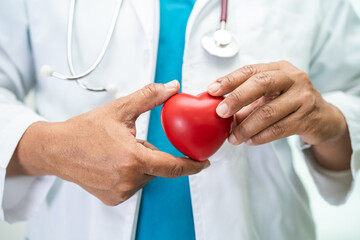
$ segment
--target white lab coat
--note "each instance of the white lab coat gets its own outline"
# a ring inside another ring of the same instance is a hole
[[[12,0],[0,2],[0,187],[1,217],[10,222],[30,219],[28,236],[29,240],[100,239],[117,239],[126,240],[134,238],[141,191],[124,203],[115,207],[107,206],[75,184],[57,179],[53,176],[5,178],[6,167],[19,140],[28,126],[37,120],[62,121],[116,99],[108,93],[93,93],[82,90],[75,83],[41,76],[38,71],[44,63],[63,73],[69,73],[66,61],[66,35],[69,1],[45,0]],[[314,84],[324,95],[327,100],[339,108],[347,119],[353,145],[352,170],[353,176],[360,167],[360,99],[352,94],[359,94],[360,84],[360,22],[347,1],[334,0],[271,1],[267,0],[245,1],[229,0],[228,28],[240,39],[240,52],[235,58],[221,59],[208,55],[200,46],[201,36],[218,27],[220,5],[218,0],[197,0],[187,24],[182,83],[184,92],[195,94],[205,91],[207,85],[218,77],[247,64],[285,60],[289,61],[309,74]],[[286,139],[256,147],[234,146],[227,143],[211,158],[212,166],[200,173],[190,177],[190,185],[196,236],[197,240],[240,239],[315,239],[315,231],[306,193],[293,168],[291,152]],[[121,87],[117,97],[131,93],[154,80],[159,27],[159,4],[157,0],[124,0],[116,30],[105,58],[98,68],[86,81],[93,86],[104,86],[113,82]],[[77,72],[83,71],[94,62],[103,44],[113,12],[115,1],[77,0],[74,41],[74,62]],[[337,204],[344,201],[352,184],[352,175],[350,171],[337,173],[324,170],[315,164],[305,144],[303,148],[310,169],[321,193],[330,203]],[[137,122],[137,138],[146,139],[149,113],[145,113]],[[25,94],[34,86],[37,114],[22,104]]]

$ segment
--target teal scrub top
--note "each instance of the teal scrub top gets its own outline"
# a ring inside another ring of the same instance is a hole
[[[188,240],[195,239],[195,234],[191,201],[189,182],[188,177],[183,177],[172,179],[158,177],[148,183],[143,189],[142,198],[139,213],[136,236],[136,240]],[[187,21],[196,0],[160,0],[160,31],[155,83],[165,83],[177,78],[181,84],[181,77],[185,39],[185,33]],[[162,128],[160,119],[161,105],[151,111],[149,127],[147,140],[155,146],[161,151],[167,152],[175,156],[184,156],[171,145],[166,136]]]

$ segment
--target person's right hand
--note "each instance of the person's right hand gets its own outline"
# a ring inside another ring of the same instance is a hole
[[[19,143],[8,168],[8,175],[17,175],[21,174],[34,175],[55,175],[63,179],[76,183],[108,205],[118,205],[129,198],[156,176],[171,178],[194,174],[199,172],[210,165],[209,161],[199,162],[186,158],[178,158],[158,150],[150,144],[136,139],[135,121],[139,115],[161,104],[178,91],[180,85],[176,80],[167,84],[151,84],[128,96],[120,98],[99,108],[60,123],[37,122],[30,126],[23,136]]]

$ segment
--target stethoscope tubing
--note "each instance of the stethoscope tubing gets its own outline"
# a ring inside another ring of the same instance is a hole
[[[48,75],[60,79],[72,81],[76,81],[81,88],[91,91],[98,92],[108,91],[108,88],[92,88],[88,86],[80,80],[84,78],[89,75],[96,69],[103,59],[106,53],[112,38],[114,34],[116,25],[118,21],[118,18],[120,14],[120,11],[123,0],[118,0],[116,4],[114,14],[102,48],[95,62],[85,71],[77,75],[74,66],[72,57],[73,55],[72,42],[74,27],[74,21],[76,0],[71,0],[70,5],[68,22],[67,35],[67,64],[70,71],[71,75],[66,75],[53,71],[51,67],[47,66],[43,66],[44,72]],[[112,90],[114,91],[113,86],[111,86]]]
[[[221,13],[220,22],[227,22],[227,18],[228,6],[228,0],[221,0]]]
[[[122,2],[122,0],[118,0],[116,5],[115,12],[113,17],[104,43],[100,53],[97,58],[93,65],[90,66],[87,70],[80,74],[76,75],[72,59],[72,38],[74,25],[75,5],[76,0],[71,0],[68,26],[67,49],[67,60],[68,66],[72,76],[67,76],[66,80],[78,80],[83,78],[87,76],[93,72],[98,66],[104,57],[107,50],[110,42],[112,38],[115,28],[119,14]]]
[[[113,17],[102,48],[95,62],[85,71],[79,74],[76,73],[73,62],[73,49],[72,42],[74,27],[75,10],[76,4],[76,0],[71,0],[68,20],[67,37],[67,64],[71,75],[66,75],[56,72],[50,67],[45,65],[42,69],[43,74],[49,76],[54,77],[60,79],[72,81],[76,81],[80,87],[87,90],[97,92],[101,92],[105,91],[112,92],[116,92],[117,87],[112,85],[105,88],[93,88],[88,86],[80,80],[91,74],[99,65],[102,61],[106,53],[112,38],[114,34],[116,25],[120,14],[120,11],[123,0],[118,0],[115,9]],[[225,30],[226,26],[228,11],[228,0],[221,0],[220,30]],[[219,54],[218,57],[229,57],[235,54],[227,54],[227,56],[223,54]],[[209,53],[213,55],[218,55],[210,52]]]

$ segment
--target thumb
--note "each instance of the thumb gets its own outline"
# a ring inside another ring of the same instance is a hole
[[[153,83],[149,84],[143,88],[127,96],[123,100],[126,102],[122,102],[123,107],[126,108],[127,117],[135,119],[141,114],[152,109],[157,106],[161,105],[163,103],[169,98],[175,94],[179,91],[180,85],[176,79],[172,81],[165,84],[159,84]]]

